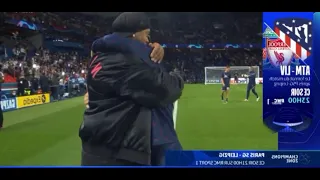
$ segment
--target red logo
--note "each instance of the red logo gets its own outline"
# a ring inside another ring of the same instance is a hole
[[[293,58],[293,54],[294,55],[290,48],[280,39],[279,38],[277,39],[267,39],[267,56],[269,60],[273,66],[288,65],[290,64]]]
[[[94,65],[95,66],[91,69],[90,73],[91,71],[92,78],[95,78],[96,74],[102,69],[102,66],[100,62],[98,64]],[[96,60],[97,60],[98,56],[97,54],[96,56],[94,56],[90,65],[91,68]]]

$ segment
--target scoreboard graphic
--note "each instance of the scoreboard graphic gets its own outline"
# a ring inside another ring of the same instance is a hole
[[[266,168],[273,167],[320,167],[320,152],[310,151],[169,151],[166,155],[166,166],[181,166],[204,167],[214,167],[218,168],[225,167],[241,167],[245,168],[252,167]]]
[[[319,103],[319,80],[317,74],[320,74],[318,53],[315,49],[320,44],[319,31],[314,30],[320,26],[320,14],[311,12],[264,12],[262,25],[263,31],[263,38],[262,42],[263,50],[263,79],[264,83],[263,90],[263,121],[266,126],[276,132],[278,132],[279,150],[307,150],[313,150],[320,149],[320,142],[314,141],[315,137],[320,135],[320,131],[318,128],[319,118],[318,113],[320,108]]]

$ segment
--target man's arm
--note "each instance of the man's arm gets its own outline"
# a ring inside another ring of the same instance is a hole
[[[256,76],[255,72],[251,72],[253,73],[249,73],[248,77],[251,78],[255,77]]]
[[[222,72],[221,77],[221,82],[223,86],[225,85],[224,82],[224,76]]]
[[[174,102],[181,96],[184,85],[183,79],[179,75],[175,74],[170,74],[164,71],[157,67],[153,68],[149,66],[141,60],[137,58],[132,56],[128,56],[121,54],[108,55],[100,54],[92,66],[101,62],[103,68],[95,74],[95,79],[99,79],[107,84],[111,87],[121,96],[125,98],[127,97],[144,106],[149,107],[154,107],[163,106]]]
[[[158,43],[154,42],[155,43],[149,43],[149,46],[152,47],[152,51],[150,55],[151,60],[157,63],[161,63],[163,59],[164,55],[164,50],[162,46]]]
[[[88,91],[84,96],[84,103],[86,106],[86,108],[89,108],[88,102],[89,104],[89,100]]]

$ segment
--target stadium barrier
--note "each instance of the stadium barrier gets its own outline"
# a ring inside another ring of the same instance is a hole
[[[1,107],[3,111],[8,111],[17,109],[17,102],[16,97],[15,97],[11,94],[15,94],[12,92],[16,92],[18,88],[17,87],[17,83],[1,83]]]
[[[17,103],[16,98],[4,98],[6,99],[2,99],[1,102],[1,107],[3,111],[8,111],[17,109]]]
[[[248,82],[248,78],[238,78],[238,83],[241,84],[247,84]],[[256,84],[263,84],[263,78],[255,78]],[[234,84],[235,83],[235,79],[233,78],[231,78],[230,81],[231,84]],[[219,82],[220,84],[220,79]]]
[[[3,111],[9,111],[32,106],[44,104],[67,99],[84,95],[86,91],[86,85],[84,84],[80,84],[76,82],[70,82],[65,85],[61,85],[51,86],[50,89],[50,93],[37,94],[24,96],[15,97],[12,92],[15,91],[16,93],[17,89],[16,83],[10,84],[3,83],[2,85],[1,98],[1,107]]]
[[[238,83],[241,84],[247,84],[248,82],[248,78],[238,78]],[[220,79],[215,79],[217,80],[207,80],[208,83],[215,84],[221,84]],[[263,78],[256,78],[256,80],[255,78],[256,84],[263,84]],[[233,78],[231,78],[230,81],[231,84],[235,84],[235,79]]]
[[[12,92],[17,92],[18,88],[18,84],[16,83],[1,83],[1,98],[4,99],[11,98],[15,97],[13,95],[14,93]]]
[[[62,100],[75,97],[82,96],[86,93],[86,83],[81,83],[69,81],[67,84],[63,85],[61,85],[51,86],[51,100],[53,101]]]
[[[26,96],[17,97],[13,98],[7,98],[6,96],[2,96],[1,99],[1,107],[3,111],[9,111],[22,108],[48,103],[50,103],[50,94],[48,93],[44,93],[46,94],[41,94]]]
[[[26,96],[17,97],[16,100],[18,110],[20,108],[22,108],[37,105],[48,103],[50,103],[50,94],[48,93],[44,93],[46,94],[41,94]]]

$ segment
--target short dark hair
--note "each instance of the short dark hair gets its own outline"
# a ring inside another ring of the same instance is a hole
[[[229,64],[228,66],[227,64],[226,68],[230,68]]]

